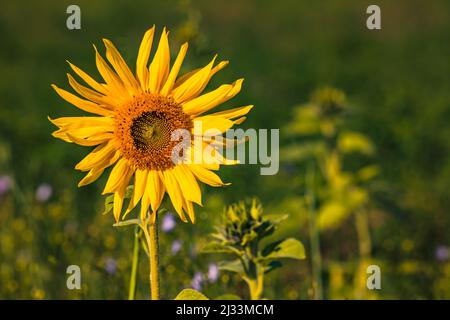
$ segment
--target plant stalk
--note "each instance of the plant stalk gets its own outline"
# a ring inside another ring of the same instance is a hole
[[[157,215],[154,220],[150,219],[146,221],[146,225],[142,229],[144,233],[146,239],[149,256],[149,277],[151,292],[150,296],[151,300],[159,300],[160,298],[159,268],[159,254],[158,231],[158,226]]]
[[[139,253],[140,241],[141,231],[138,225],[136,228],[134,234],[134,239],[133,256],[131,272],[129,288],[128,300],[133,300],[135,299],[136,289],[136,285],[137,273],[139,261]]]

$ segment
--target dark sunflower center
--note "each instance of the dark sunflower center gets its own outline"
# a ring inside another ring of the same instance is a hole
[[[151,170],[163,170],[171,168],[175,165],[172,160],[172,151],[181,139],[172,139],[172,133],[178,129],[192,130],[192,122],[189,116],[183,112],[182,107],[174,102],[173,99],[152,94],[144,93],[118,109],[115,118],[115,133],[122,155],[132,164],[137,168]]]
[[[131,135],[137,149],[142,150],[146,150],[150,148],[155,148],[162,147],[170,143],[171,135],[171,125],[164,114],[152,111],[154,112],[145,112],[140,116],[134,119],[131,128]]]

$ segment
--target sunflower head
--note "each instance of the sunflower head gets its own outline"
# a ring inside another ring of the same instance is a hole
[[[242,122],[252,106],[239,107],[226,111],[211,113],[212,109],[240,93],[243,79],[239,79],[232,83],[223,85],[204,94],[205,88],[213,76],[227,65],[227,61],[215,63],[216,57],[203,67],[179,75],[188,47],[187,43],[183,44],[172,64],[166,28],[162,32],[155,54],[149,63],[155,28],[153,27],[145,33],[139,49],[134,73],[128,66],[117,49],[111,41],[104,39],[106,50],[106,61],[95,47],[95,62],[102,79],[98,81],[73,64],[69,63],[72,71],[86,83],[81,85],[72,75],[68,74],[68,82],[77,95],[52,85],[55,90],[62,98],[76,107],[91,114],[87,117],[64,117],[50,120],[59,128],[52,135],[64,141],[95,148],[74,167],[87,173],[78,186],[82,186],[93,182],[112,166],[103,194],[114,194],[114,216],[117,221],[125,216],[140,203],[140,219],[154,219],[165,194],[169,196],[173,206],[183,221],[195,221],[193,203],[201,204],[201,193],[198,181],[214,186],[225,185],[214,172],[223,164],[235,164],[216,151],[206,157],[213,161],[191,162],[187,161],[173,162],[173,154],[182,139],[173,133],[183,129],[194,136],[194,123],[199,122],[203,131],[195,133],[195,139],[202,139],[200,144],[189,144],[186,149],[176,151],[181,159],[188,159],[196,152],[204,153],[214,140],[203,133],[211,128],[221,133]],[[129,184],[135,184],[127,209],[122,211],[126,188]]]

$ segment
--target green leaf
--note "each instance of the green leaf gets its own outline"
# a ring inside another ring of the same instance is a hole
[[[219,296],[214,299],[215,300],[242,300],[241,297],[238,296],[234,294],[226,294]]]
[[[200,292],[193,289],[187,288],[189,289],[183,289],[175,298],[175,300],[209,300],[207,297]]]
[[[108,214],[113,208],[114,196],[113,194],[108,196],[105,199],[105,208],[103,214],[103,215]]]
[[[296,239],[292,238],[289,238],[283,241],[270,244],[262,251],[266,253],[264,260],[270,260],[283,258],[300,259],[305,259],[305,251],[304,247],[302,243]]]
[[[140,224],[140,220],[138,219],[129,219],[131,220],[127,220],[115,223],[115,224],[112,225],[115,227],[122,227],[132,225],[138,225]]]
[[[233,272],[240,274],[244,274],[244,270],[240,260],[238,259],[231,261],[224,261],[220,262],[218,266],[220,270],[228,271]]]

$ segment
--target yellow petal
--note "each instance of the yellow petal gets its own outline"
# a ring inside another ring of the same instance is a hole
[[[184,200],[183,205],[183,209],[185,210],[189,217],[192,223],[195,223],[195,214],[192,202],[185,199]]]
[[[166,80],[169,72],[170,60],[170,53],[168,39],[168,34],[165,28],[162,32],[158,47],[149,69],[149,84],[148,88],[151,93],[158,93]]]
[[[213,65],[217,56],[217,54],[208,65],[207,65],[190,77],[183,83],[179,86],[173,89],[171,95],[177,103],[182,103],[198,95],[201,91],[205,87],[209,80],[209,76]]]
[[[184,74],[178,78],[174,86],[174,88],[176,88],[183,84],[185,82],[190,78],[197,73],[202,70],[202,68],[198,68]],[[209,79],[216,73],[221,70],[229,64],[229,61],[221,61],[213,68],[212,69],[209,76]]]
[[[134,209],[141,199],[144,193],[147,181],[147,170],[143,170],[137,169],[135,172],[135,180],[133,193],[130,199],[129,205],[123,217],[123,220],[129,212]]]
[[[208,136],[212,136],[226,131],[232,127],[234,123],[230,120],[219,116],[214,116],[206,115],[208,116],[203,116],[193,119],[194,125],[194,134],[198,135],[199,132],[203,135]],[[196,128],[201,126],[201,131],[198,132],[197,132]]]
[[[140,87],[133,74],[124,60],[120,53],[111,41],[107,39],[103,39],[106,49],[106,56],[108,60],[111,64],[124,84],[130,94],[136,94],[141,91]]]
[[[122,158],[117,163],[112,170],[109,177],[102,194],[113,193],[120,189],[123,185],[128,184],[129,179],[132,172],[131,168],[130,168],[126,159]]]
[[[196,177],[201,181],[211,186],[219,186],[228,185],[224,183],[223,183],[219,176],[218,176],[214,173],[200,165],[192,164],[194,165],[189,165],[189,168]]]
[[[97,180],[104,171],[104,169],[91,169],[85,177],[78,183],[78,187],[84,186],[89,184]]]
[[[145,90],[147,89],[148,77],[148,70],[147,65],[150,54],[153,39],[154,35],[155,26],[151,27],[145,34],[142,40],[139,50],[136,65],[136,75],[140,83],[142,89]]]
[[[183,44],[173,65],[168,77],[160,93],[161,95],[166,96],[170,93],[173,88],[174,85],[180,69],[186,54],[187,53],[188,45],[186,42],[185,44]]]
[[[243,79],[238,79],[235,83],[221,86],[215,90],[200,96],[183,104],[183,111],[190,115],[197,115],[203,113],[232,98],[239,93],[242,85]]]
[[[82,128],[88,126],[99,126],[104,127],[106,126],[111,128],[111,130],[113,129],[114,121],[111,117],[63,117],[54,119],[48,118],[52,123],[61,128],[68,129],[73,129]]]
[[[218,116],[223,117],[227,119],[231,119],[235,118],[240,117],[247,114],[254,106],[252,105],[247,105],[249,106],[240,107],[227,110],[210,114],[208,115],[213,116]]]
[[[90,86],[95,90],[105,95],[109,94],[109,93],[106,87],[101,84],[100,84],[86,73],[82,70],[68,61],[67,62],[74,72],[81,78]]]
[[[200,205],[202,204],[201,197],[201,191],[196,179],[192,173],[187,166],[183,165],[178,165],[174,167],[173,172],[176,178],[185,198],[196,203]]]
[[[128,91],[125,88],[123,83],[120,79],[117,74],[113,72],[113,71],[101,56],[94,44],[95,53],[96,57],[96,65],[99,72],[105,81],[107,85],[109,91],[113,94],[116,99],[123,101],[127,97],[129,97]]]
[[[83,146],[95,146],[105,142],[113,138],[115,134],[111,133],[105,133],[100,135],[88,137],[89,138],[79,138],[70,134],[71,133],[66,133],[67,137],[69,140],[68,142],[74,143]]]
[[[93,90],[83,86],[76,81],[70,74],[67,74],[68,79],[71,86],[76,92],[87,99],[99,104],[108,106],[110,109],[114,109],[116,106],[116,101],[108,96],[105,96]]]
[[[59,88],[55,85],[52,85],[52,88],[56,91],[58,95],[68,102],[80,109],[87,112],[100,115],[106,116],[111,114],[112,112],[109,110],[97,104],[87,100],[82,99],[64,90]]]
[[[87,171],[95,167],[112,158],[116,151],[115,146],[112,140],[104,143],[98,146],[82,160],[74,167],[78,170]]]
[[[141,200],[140,217],[143,222],[146,219],[148,210],[150,205],[150,193],[151,191],[147,189],[145,189]]]
[[[160,176],[157,171],[152,170],[148,173],[147,184],[147,189],[149,190],[149,194],[152,211],[153,214],[156,214],[158,210],[164,196],[165,190],[164,184],[162,182]]]
[[[166,188],[174,208],[179,215],[180,217],[183,221],[187,221],[182,209],[183,199],[182,191],[180,189],[176,178],[174,174],[173,173],[173,169],[169,169],[162,172],[162,175],[164,179],[164,184]]]
[[[122,210],[123,202],[125,194],[125,190],[123,189],[121,189],[115,192],[114,193],[114,201],[113,212],[115,220],[117,223],[119,221],[121,212]]]

